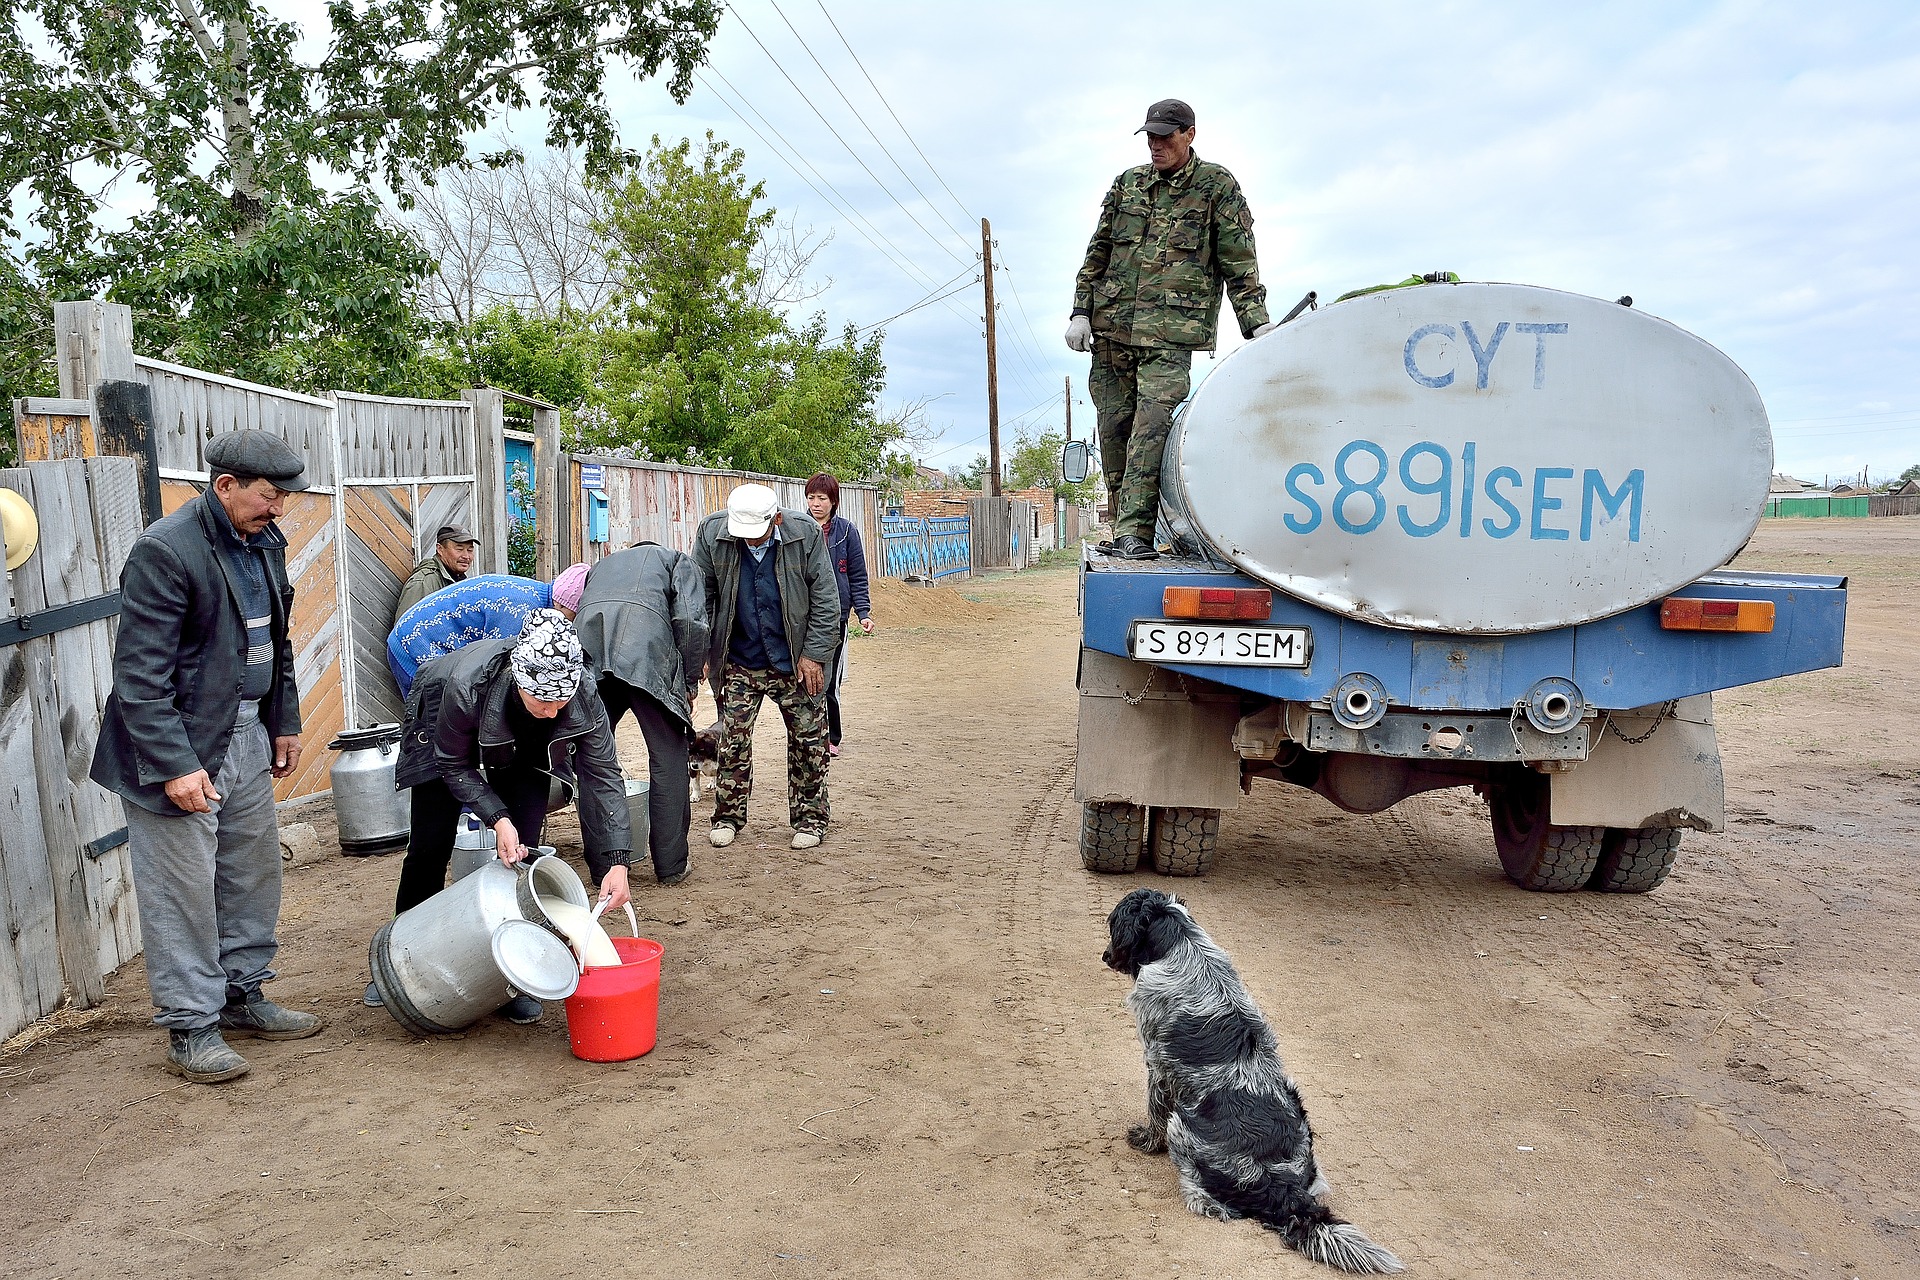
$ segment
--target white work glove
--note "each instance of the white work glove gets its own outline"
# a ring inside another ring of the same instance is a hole
[[[1262,337],[1280,327],[1279,322],[1269,322],[1256,327],[1251,336],[1255,339]]]
[[[1065,335],[1066,345],[1073,351],[1083,353],[1090,351],[1092,337],[1091,322],[1088,316],[1080,315],[1072,318]]]

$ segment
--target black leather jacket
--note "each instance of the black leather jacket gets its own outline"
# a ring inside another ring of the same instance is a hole
[[[508,808],[488,784],[483,769],[510,766],[518,748],[506,718],[507,699],[518,695],[508,660],[518,637],[479,641],[422,665],[407,701],[407,718],[395,773],[397,790],[439,778],[465,807],[489,827],[508,814]],[[612,728],[592,681],[586,678],[556,717],[546,768],[577,800],[586,855],[625,867],[630,861],[632,842],[626,796]]]
[[[226,529],[209,505],[218,499],[204,493],[147,529],[132,545],[121,575],[121,611],[113,665],[113,690],[106,707],[89,776],[99,785],[148,810],[173,817],[184,813],[165,796],[165,783],[203,768],[214,777],[223,765],[245,681],[247,634],[237,585],[230,581],[228,560],[215,545]],[[285,539],[271,523],[262,541],[269,582],[274,668],[271,692],[261,700],[261,719],[271,737],[298,735],[302,724],[288,625],[294,592],[285,570]]]

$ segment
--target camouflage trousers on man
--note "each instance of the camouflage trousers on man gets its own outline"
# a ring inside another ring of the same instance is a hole
[[[1103,472],[1112,503],[1114,538],[1130,535],[1152,542],[1157,518],[1161,464],[1174,410],[1189,395],[1191,351],[1134,347],[1095,337],[1088,389],[1096,407]]]
[[[788,779],[790,824],[796,832],[826,833],[830,814],[827,780],[828,750],[827,710],[824,696],[807,694],[797,676],[770,669],[752,669],[729,664],[719,685],[718,702],[721,726],[713,824],[744,828],[752,786],[752,736],[763,698],[772,698],[782,715],[788,735]]]

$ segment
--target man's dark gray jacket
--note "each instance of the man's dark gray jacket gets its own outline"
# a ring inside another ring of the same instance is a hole
[[[837,582],[820,525],[804,511],[782,510],[782,523],[775,528],[774,552],[787,645],[795,658],[804,657],[824,665],[832,659],[839,644],[842,625]],[[728,532],[726,510],[707,515],[697,531],[692,557],[705,587],[709,625],[709,662],[716,689],[726,663],[731,642],[745,542]]]
[[[428,661],[420,668],[406,706],[407,718],[395,772],[395,788],[404,789],[436,779],[443,781],[456,800],[489,827],[510,813],[488,782],[483,770],[513,765],[519,748],[507,718],[508,699],[519,695],[509,661],[518,636],[476,642]],[[628,865],[632,846],[630,817],[612,728],[592,680],[586,679],[555,717],[548,759],[538,765],[564,784],[577,803],[583,845],[590,859],[605,855],[613,865]]]
[[[689,556],[649,542],[610,555],[592,567],[574,623],[595,679],[610,674],[631,687],[645,691],[692,728],[691,698],[707,658],[708,622],[706,600],[700,573]]]
[[[165,783],[203,769],[215,777],[224,763],[245,679],[247,636],[240,590],[214,540],[227,536],[226,526],[209,505],[218,500],[204,493],[146,530],[134,543],[121,574],[121,607],[111,690],[89,776],[99,785],[148,810],[171,817],[185,814],[165,795]],[[285,568],[285,537],[269,523],[262,551],[268,574],[274,663],[271,691],[260,703],[261,719],[271,737],[298,735],[302,725],[288,624],[294,593]]]

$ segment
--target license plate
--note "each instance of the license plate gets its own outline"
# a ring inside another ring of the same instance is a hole
[[[1129,636],[1129,653],[1135,660],[1177,663],[1305,668],[1308,664],[1311,648],[1311,629],[1304,627],[1245,626],[1141,620],[1133,622]]]

